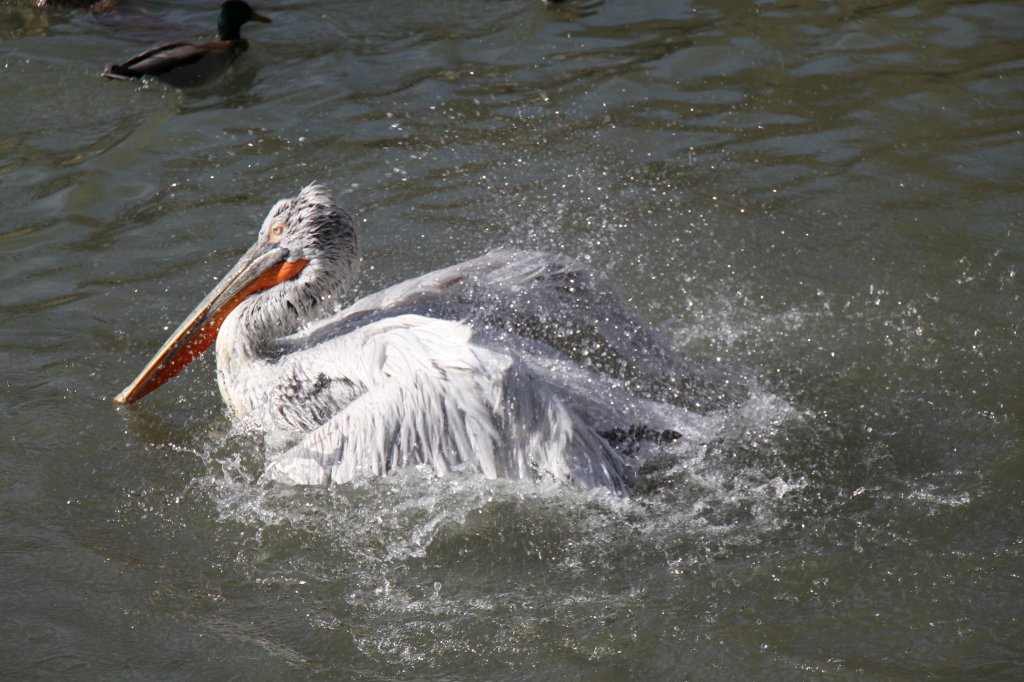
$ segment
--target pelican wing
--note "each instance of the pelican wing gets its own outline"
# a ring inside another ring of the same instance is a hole
[[[521,316],[543,312],[563,314],[583,314],[592,317],[596,310],[602,309],[615,299],[584,265],[568,257],[553,254],[512,249],[497,249],[476,258],[404,281],[358,300],[343,311],[342,316],[358,318],[366,314],[392,315],[410,311],[436,314],[454,311],[460,316],[468,311],[478,311],[482,302],[507,313],[509,297],[515,297],[516,308]],[[615,316],[627,316],[615,302]]]
[[[517,357],[473,343],[472,331],[466,324],[411,315],[397,317],[365,327],[354,335],[362,337],[345,350],[364,367],[367,390],[267,466],[267,477],[297,484],[343,483],[361,475],[381,475],[404,465],[429,464],[441,475],[462,464],[474,463],[487,478],[526,478],[544,474],[581,486],[625,490],[624,462],[606,441],[559,397],[558,391],[531,372]],[[357,363],[350,355],[350,367]]]
[[[650,325],[625,309],[601,279],[579,261],[560,255],[501,248],[465,262],[413,278],[358,300],[335,317],[326,320],[291,338],[303,346],[318,339],[345,334],[369,322],[401,314],[415,314],[450,320],[463,320],[543,343],[573,361],[626,382],[638,395],[700,411],[714,408],[732,399],[738,388],[712,369],[698,366],[679,357]]]

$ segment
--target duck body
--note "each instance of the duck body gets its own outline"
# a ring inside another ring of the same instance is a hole
[[[240,36],[240,26],[252,20],[270,22],[268,18],[253,11],[251,7],[242,0],[228,0],[222,4],[218,20],[219,40],[200,43],[195,43],[180,41],[161,44],[120,63],[108,66],[102,74],[105,78],[125,80],[154,78],[176,87],[181,87],[200,84],[222,72],[241,54],[248,49],[248,42]]]
[[[200,44],[184,42],[172,42],[157,46],[122,63],[108,66],[102,76],[113,79],[130,80],[151,77],[176,87],[200,84],[225,70],[237,56],[247,49],[247,42],[243,41],[216,41]]]

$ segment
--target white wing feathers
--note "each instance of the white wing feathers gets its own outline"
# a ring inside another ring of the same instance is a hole
[[[470,325],[414,315],[403,315],[377,321],[315,348],[323,363],[316,363],[314,357],[294,358],[310,372],[338,365],[331,358],[344,357],[348,378],[368,387],[365,392],[306,435],[294,447],[268,464],[266,475],[272,479],[301,484],[341,483],[359,476],[380,475],[403,466],[428,463],[441,475],[462,464],[474,463],[487,478],[528,478],[543,473],[583,487],[604,487],[621,491],[626,487],[624,466],[619,456],[601,436],[565,403],[556,388],[537,377],[515,356],[474,343]]]
[[[727,403],[734,388],[712,368],[696,366],[679,357],[654,328],[625,309],[605,284],[580,262],[561,255],[500,248],[473,259],[396,284],[358,300],[335,317],[295,337],[301,344],[318,337],[345,333],[372,320],[409,313],[450,320],[465,320],[478,327],[491,325],[505,330],[517,337],[539,341],[570,360],[632,384],[646,397],[702,411]]]

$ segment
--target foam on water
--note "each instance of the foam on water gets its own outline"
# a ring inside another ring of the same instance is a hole
[[[307,623],[315,630],[351,636],[357,649],[370,659],[413,668],[437,659],[456,660],[486,648],[494,657],[522,654],[537,646],[578,647],[574,642],[557,643],[558,623],[585,617],[601,628],[599,613],[613,622],[617,615],[640,604],[660,576],[715,558],[717,548],[756,545],[767,535],[786,525],[807,480],[777,465],[787,430],[808,417],[777,396],[756,388],[742,404],[705,415],[691,415],[685,439],[644,452],[640,487],[628,500],[600,490],[580,491],[549,481],[486,481],[470,466],[441,478],[426,467],[411,467],[384,478],[364,479],[327,489],[262,484],[259,477],[265,447],[259,438],[239,431],[222,434],[198,455],[207,470],[189,486],[197,504],[213,502],[226,543],[234,539],[236,569],[268,589],[302,590],[315,585],[317,603],[308,603]],[[597,660],[613,657],[619,649],[611,642],[572,653]],[[482,617],[498,624],[502,640],[484,642],[478,630]],[[325,589],[338,601],[323,601]]]
[[[342,637],[367,659],[403,670],[422,670],[436,660],[471,662],[480,671],[479,653],[486,652],[497,662],[545,648],[592,660],[612,660],[639,627],[625,618],[685,571],[692,572],[744,548],[755,547],[794,524],[821,491],[815,466],[796,453],[816,446],[817,417],[748,377],[768,374],[760,367],[726,373],[745,385],[745,397],[721,409],[698,414],[673,405],[637,399],[629,408],[654,423],[669,424],[683,436],[677,442],[652,445],[637,453],[638,486],[626,500],[601,490],[576,490],[545,479],[534,481],[485,480],[471,465],[440,478],[428,467],[410,467],[383,478],[362,479],[328,489],[291,487],[263,482],[260,475],[273,446],[240,425],[214,434],[195,450],[202,470],[187,489],[194,505],[211,505],[221,536],[212,541],[235,553],[223,559],[263,589],[296,593],[308,627],[326,637]],[[814,324],[815,311],[789,310],[768,318],[724,297],[703,301],[698,314],[663,325],[681,356],[710,362],[718,369],[755,359],[744,340],[758,329]],[[586,390],[614,395],[614,386],[591,382]],[[554,365],[549,371],[565,371],[564,384],[586,379]],[[578,625],[571,640],[561,633],[566,622]],[[731,355],[729,364],[714,354]],[[558,231],[550,224],[537,230]]]

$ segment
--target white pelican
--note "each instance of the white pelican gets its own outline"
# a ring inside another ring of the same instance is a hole
[[[132,403],[167,382],[215,341],[219,392],[232,413],[287,445],[281,454],[269,457],[265,476],[297,484],[343,483],[361,475],[380,475],[409,464],[430,464],[441,474],[460,464],[473,463],[487,478],[550,476],[581,487],[602,487],[626,493],[631,477],[622,449],[638,439],[678,437],[645,406],[653,399],[699,409],[721,399],[654,340],[650,327],[625,313],[582,265],[566,257],[504,249],[394,285],[338,311],[338,304],[354,279],[359,259],[354,222],[322,186],[312,184],[294,198],[278,201],[264,221],[256,242],[176,330],[138,376],[114,401]],[[689,393],[704,393],[705,404]]]

